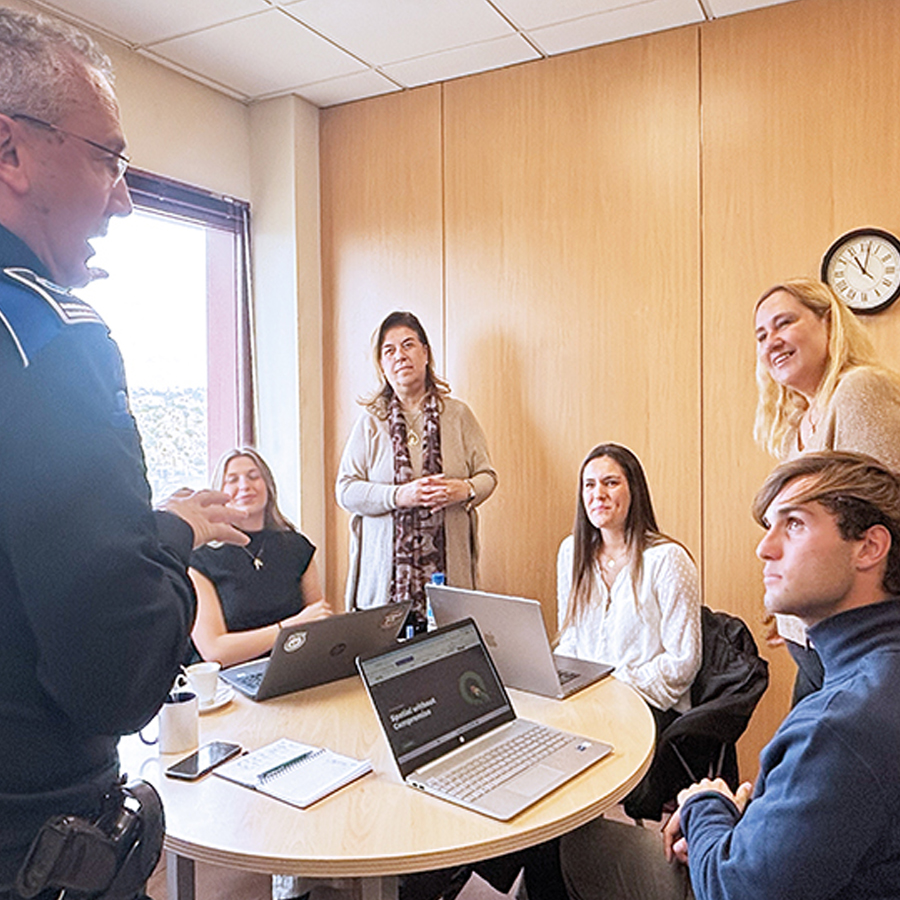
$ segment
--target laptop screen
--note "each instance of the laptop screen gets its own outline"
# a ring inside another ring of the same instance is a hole
[[[473,621],[469,619],[417,638],[389,652],[360,662],[360,669],[398,765],[403,776],[503,723],[515,719],[515,714]]]

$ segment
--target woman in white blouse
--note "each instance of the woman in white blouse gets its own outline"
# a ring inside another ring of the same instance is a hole
[[[631,686],[645,699],[655,717],[658,731],[690,706],[690,689],[701,662],[700,598],[697,569],[685,547],[659,531],[643,469],[637,457],[625,447],[610,443],[594,447],[581,466],[574,533],[563,540],[558,556],[559,653],[615,665],[615,677]]]

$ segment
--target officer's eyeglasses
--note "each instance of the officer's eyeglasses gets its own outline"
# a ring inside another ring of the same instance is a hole
[[[65,136],[72,137],[102,152],[108,159],[113,180],[112,184],[113,188],[122,180],[130,164],[130,158],[123,154],[99,143],[35,117],[19,113],[8,114],[11,119],[24,121],[40,127],[46,128]]]

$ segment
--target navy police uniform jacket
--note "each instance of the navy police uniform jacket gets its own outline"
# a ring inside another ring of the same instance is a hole
[[[117,738],[142,727],[160,707],[184,654],[195,611],[195,599],[186,571],[193,538],[190,527],[174,515],[152,511],[139,437],[129,410],[120,355],[103,322],[89,306],[51,283],[41,263],[23,242],[0,226],[0,892],[11,883],[32,837],[47,818],[57,813],[95,814],[102,794],[117,776]]]

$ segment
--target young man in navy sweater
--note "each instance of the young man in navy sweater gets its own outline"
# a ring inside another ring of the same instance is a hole
[[[754,517],[767,530],[756,551],[762,563],[767,610],[799,616],[809,627],[809,638],[825,662],[824,688],[801,701],[789,714],[760,756],[760,772],[754,788],[745,783],[734,794],[722,780],[705,780],[684,790],[664,833],[665,858],[651,832],[600,820],[562,839],[563,868],[571,897],[586,900],[605,898],[681,898],[692,895],[699,900],[779,900],[857,900],[900,897],[900,593],[900,481],[871,457],[834,452],[808,455],[777,467],[760,490],[753,504]]]

